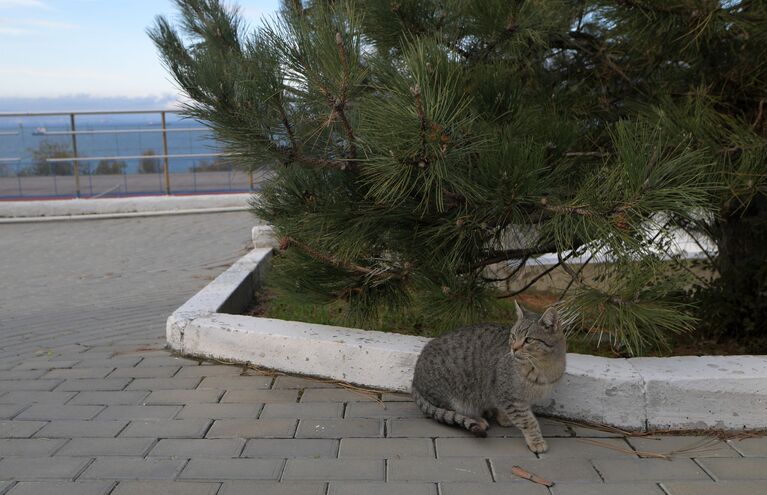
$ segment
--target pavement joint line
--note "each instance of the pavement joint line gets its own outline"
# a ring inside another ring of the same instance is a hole
[[[715,475],[710,472],[704,465],[699,462],[698,458],[691,458],[690,460],[700,469],[714,482],[718,482],[721,481],[717,479]]]

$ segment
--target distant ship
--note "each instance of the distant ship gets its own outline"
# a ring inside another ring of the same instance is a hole
[[[47,129],[44,127],[37,127],[33,132],[32,134],[36,136],[46,135],[47,133]]]

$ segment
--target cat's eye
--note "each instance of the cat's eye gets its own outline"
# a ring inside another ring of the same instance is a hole
[[[530,337],[526,337],[524,341],[525,344],[530,344],[537,339],[532,338]]]

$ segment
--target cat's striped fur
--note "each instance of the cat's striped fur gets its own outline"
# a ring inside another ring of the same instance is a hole
[[[564,337],[556,310],[550,307],[542,316],[517,307],[517,321],[512,327],[486,324],[461,328],[432,340],[424,348],[416,364],[412,388],[412,394],[416,404],[425,414],[438,421],[464,428],[479,436],[485,436],[489,425],[485,418],[495,417],[496,421],[503,426],[515,425],[522,430],[529,448],[535,452],[544,452],[547,447],[531,409],[531,403],[545,397],[564,373],[566,349]]]

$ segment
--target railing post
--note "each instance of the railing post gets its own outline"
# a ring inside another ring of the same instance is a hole
[[[76,195],[77,199],[81,197],[80,182],[79,166],[78,157],[77,140],[75,120],[75,114],[70,112],[70,119],[71,133],[73,152],[73,172],[75,180]]]
[[[165,192],[167,196],[171,194],[169,174],[169,160],[168,156],[169,154],[167,138],[166,119],[166,112],[162,110],[161,115],[162,129],[163,147],[163,151],[164,159],[163,157],[164,167],[164,174]]]
[[[249,192],[253,193],[254,189],[254,185],[253,183],[254,179],[253,174],[253,169],[251,165],[250,164],[248,168],[248,172]]]

